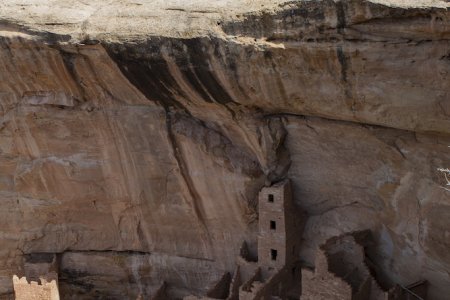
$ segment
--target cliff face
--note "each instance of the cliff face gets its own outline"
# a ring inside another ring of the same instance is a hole
[[[356,230],[371,229],[376,243],[368,251],[383,285],[426,279],[430,281],[429,299],[445,299],[450,292],[450,193],[443,188],[447,181],[438,168],[450,168],[450,4],[444,1],[224,1],[213,5],[204,0],[181,4],[176,1],[100,1],[75,7],[68,1],[11,1],[0,6],[0,294],[12,292],[12,274],[20,272],[28,253],[60,253],[60,284],[63,297],[78,299],[100,296],[122,299],[150,294],[165,280],[173,297],[203,293],[227,271],[232,271],[241,244],[245,239],[253,252],[256,248],[257,193],[262,186],[287,178],[292,179],[295,201],[308,215],[300,256],[305,265],[313,265],[315,248],[331,236]]]

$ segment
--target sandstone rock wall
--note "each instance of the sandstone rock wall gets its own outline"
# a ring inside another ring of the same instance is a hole
[[[430,299],[444,299],[449,292],[450,194],[442,188],[446,181],[436,168],[450,166],[449,4],[444,1],[226,1],[218,5],[207,1],[186,2],[168,1],[123,1],[84,3],[75,7],[67,1],[22,2],[14,0],[0,5],[0,295],[12,293],[11,275],[23,267],[23,254],[42,252],[58,253],[62,256],[61,292],[82,299],[102,295],[119,299],[149,295],[161,285],[161,277],[168,283],[168,293],[174,297],[202,293],[225,272],[232,272],[241,241],[247,240],[253,254],[256,249],[257,192],[265,184],[288,177],[292,179],[295,202],[309,214],[300,256],[305,264],[313,264],[313,249],[331,236],[356,230],[369,229],[374,232],[378,246],[369,251],[386,286],[395,282],[406,284],[423,277],[430,281]]]

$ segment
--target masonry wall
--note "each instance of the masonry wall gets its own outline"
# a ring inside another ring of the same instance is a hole
[[[328,271],[328,265],[327,258],[324,252],[319,249],[316,255],[316,267],[315,271],[307,269],[302,269],[302,294],[300,298],[302,300],[333,300],[352,299],[352,290],[351,286],[341,279]]]
[[[350,284],[354,291],[358,291],[367,278],[371,276],[369,270],[364,264],[365,255],[363,249],[354,239],[351,235],[347,235],[330,239],[323,247],[326,253],[329,267],[329,271],[337,275],[342,278],[346,278],[346,282]]]
[[[239,300],[253,300],[257,294],[259,289],[262,284],[262,281],[261,270],[259,267],[254,273],[250,279],[243,283],[239,289]]]
[[[269,187],[263,188],[259,195],[259,225],[258,248],[258,262],[262,269],[264,278],[270,276],[274,270],[280,270],[286,265],[294,263],[298,258],[298,252],[300,248],[301,234],[302,229],[301,224],[303,220],[302,215],[295,206],[292,201],[292,193],[289,179]]]
[[[338,277],[332,276],[324,276],[326,277],[318,276],[312,270],[302,269],[302,294],[300,298],[302,300],[341,300],[346,299],[351,300],[352,294],[351,287]]]
[[[284,213],[285,209],[284,205],[285,199],[285,192],[283,188],[269,187],[271,188],[264,188],[259,195],[259,225],[258,248],[258,261],[259,265],[277,270],[282,268],[286,262],[286,231],[285,217]],[[270,226],[271,222],[275,222],[276,225],[276,229],[271,229]],[[274,260],[271,251],[276,251],[276,256]]]
[[[15,295],[15,300],[59,300],[59,296],[57,284],[56,280],[52,280],[51,282],[47,282],[43,279],[40,284],[32,280],[29,284],[25,277],[20,278],[14,275],[13,279],[13,283]]]
[[[254,276],[241,287],[239,295],[239,300],[247,300],[270,299],[274,297],[279,297],[282,299],[286,299],[289,291],[295,284],[301,281],[300,264],[291,264],[293,265],[286,266],[265,280],[262,278],[261,273],[256,272]]]
[[[364,300],[368,299],[375,300],[403,300],[403,292],[396,287],[388,291],[383,290],[372,275],[369,268],[366,264],[363,246],[358,241],[357,236],[363,237],[366,232],[357,232],[336,237],[330,239],[317,251],[315,263],[316,266],[315,271],[307,270],[302,270],[302,300],[307,299],[341,299]]]

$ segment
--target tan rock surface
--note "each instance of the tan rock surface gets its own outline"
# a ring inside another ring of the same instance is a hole
[[[310,214],[300,257],[306,264],[313,264],[313,249],[331,236],[360,229],[371,229],[378,243],[370,252],[386,285],[425,279],[430,281],[430,299],[446,299],[450,284],[450,194],[442,188],[446,181],[437,168],[450,168],[450,27],[449,2],[436,0],[316,1],[48,1],[13,0],[0,3],[0,296],[12,292],[11,276],[23,269],[23,254],[39,252],[61,253],[61,296],[90,299],[103,295],[114,300],[152,295],[164,280],[172,297],[206,293],[206,287],[217,281],[224,272],[232,272],[243,239],[256,251],[257,192],[265,184],[289,177],[293,182],[295,202]]]

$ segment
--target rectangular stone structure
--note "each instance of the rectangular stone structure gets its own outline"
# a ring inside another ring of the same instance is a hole
[[[26,277],[19,278],[18,276],[14,275],[13,278],[13,283],[15,295],[16,300],[60,300],[58,288],[56,280],[52,280],[48,283],[45,279],[41,279],[41,284],[35,281],[30,281],[30,284],[26,278]]]
[[[285,180],[268,187],[264,187],[259,194],[259,224],[258,247],[258,264],[263,268],[263,274],[267,275],[281,269],[285,266],[294,263],[298,258],[298,252],[300,247],[301,235],[301,215],[299,211],[293,203],[292,198],[291,184],[289,180]]]

